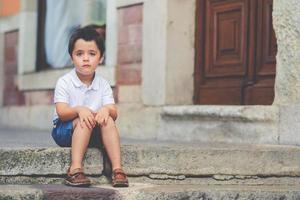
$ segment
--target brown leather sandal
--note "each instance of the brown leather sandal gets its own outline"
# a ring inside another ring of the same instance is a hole
[[[65,184],[70,186],[87,187],[91,185],[91,181],[85,176],[83,169],[79,168],[75,169],[70,172],[70,167],[67,172],[67,177],[65,181]]]
[[[129,185],[128,181],[127,176],[122,169],[116,169],[113,171],[112,178],[112,186],[115,187],[128,187]]]

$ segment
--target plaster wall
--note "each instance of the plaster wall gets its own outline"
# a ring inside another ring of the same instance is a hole
[[[37,33],[37,6],[38,2],[35,0],[21,0],[21,9],[19,13],[20,18],[19,19],[19,38],[18,67],[18,75],[30,72],[35,72],[36,67],[35,64],[36,59]]]
[[[175,0],[153,0],[144,2],[143,57],[142,86],[143,103],[146,105],[160,106],[158,105],[169,105],[192,104],[192,100],[194,88],[193,84],[194,62],[194,57],[195,51],[194,47],[195,27],[195,18],[196,0],[185,1]]]
[[[167,0],[153,0],[144,2],[144,13],[143,36],[143,52],[142,75],[142,94],[143,104],[157,106],[165,104],[166,74],[166,53],[167,49],[166,42],[167,32],[166,34],[167,18]],[[152,13],[156,13],[155,15]]]
[[[183,1],[181,0],[168,0],[167,9],[168,7],[167,22],[167,34],[166,39],[167,43],[166,76],[166,96],[165,105],[186,105],[193,104],[194,82],[194,70],[195,62],[194,64],[195,48],[195,28],[196,0]]]

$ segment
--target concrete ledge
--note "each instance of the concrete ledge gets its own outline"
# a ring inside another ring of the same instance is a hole
[[[6,17],[1,17],[0,22],[1,26],[0,27],[0,33],[3,33],[19,29],[20,25],[20,15],[18,14],[15,15]]]
[[[228,177],[273,177],[271,176],[279,177],[283,176],[294,177],[300,176],[300,148],[288,146],[236,146],[218,145],[212,144],[200,147],[190,144],[186,146],[171,144],[167,145],[135,144],[122,146],[122,156],[124,168],[130,177],[146,176],[155,179],[170,179],[183,181],[187,178],[213,177],[221,179]],[[36,178],[41,177],[50,178],[61,177],[65,174],[70,161],[70,152],[69,148],[48,148],[16,149],[2,148],[0,151],[0,177],[7,177],[24,176]],[[103,161],[101,153],[98,149],[89,149],[86,156],[85,163],[85,171],[92,176],[101,176],[103,168]]]
[[[278,117],[279,109],[275,106],[198,106],[193,105],[189,106],[167,106],[163,107],[162,114],[163,116],[178,117],[187,117],[208,118],[212,118],[215,120],[228,120],[233,119],[239,121],[247,122],[264,121],[276,121]]]
[[[244,144],[279,144],[279,138],[278,127],[279,109],[275,106],[168,106],[163,108],[161,125],[157,140],[190,141],[209,142],[218,142]]]
[[[163,200],[171,199],[174,200],[191,199],[214,200],[225,200],[234,199],[238,200],[257,199],[284,199],[295,200],[300,198],[300,189],[298,185],[294,186],[289,185],[273,186],[248,186],[230,185],[226,186],[208,185],[167,185],[163,186],[159,185],[139,184],[133,184],[128,188],[121,188],[117,189],[109,186],[96,186],[89,188],[80,188],[68,187],[60,185],[45,185],[23,186],[14,185],[8,186],[2,186],[0,189],[0,199],[9,199],[13,200],[26,199],[38,200],[47,199],[55,199],[59,200],[70,199],[87,199],[94,200],[98,199],[117,200],[154,200],[158,199]]]

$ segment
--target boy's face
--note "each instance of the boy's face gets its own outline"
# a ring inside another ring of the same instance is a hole
[[[73,62],[77,72],[81,75],[86,76],[93,75],[100,61],[102,55],[101,54],[97,46],[95,41],[86,41],[82,39],[78,39],[75,43],[73,52],[72,53],[72,62]]]

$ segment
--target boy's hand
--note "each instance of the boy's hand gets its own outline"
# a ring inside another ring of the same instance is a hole
[[[92,112],[89,108],[80,106],[78,107],[76,107],[76,108],[80,122],[81,127],[83,127],[85,123],[86,125],[89,129],[93,129],[95,127],[96,123],[94,116]]]
[[[107,122],[110,115],[109,114],[109,109],[105,107],[102,107],[96,114],[95,118],[96,122],[102,126],[106,125]]]

